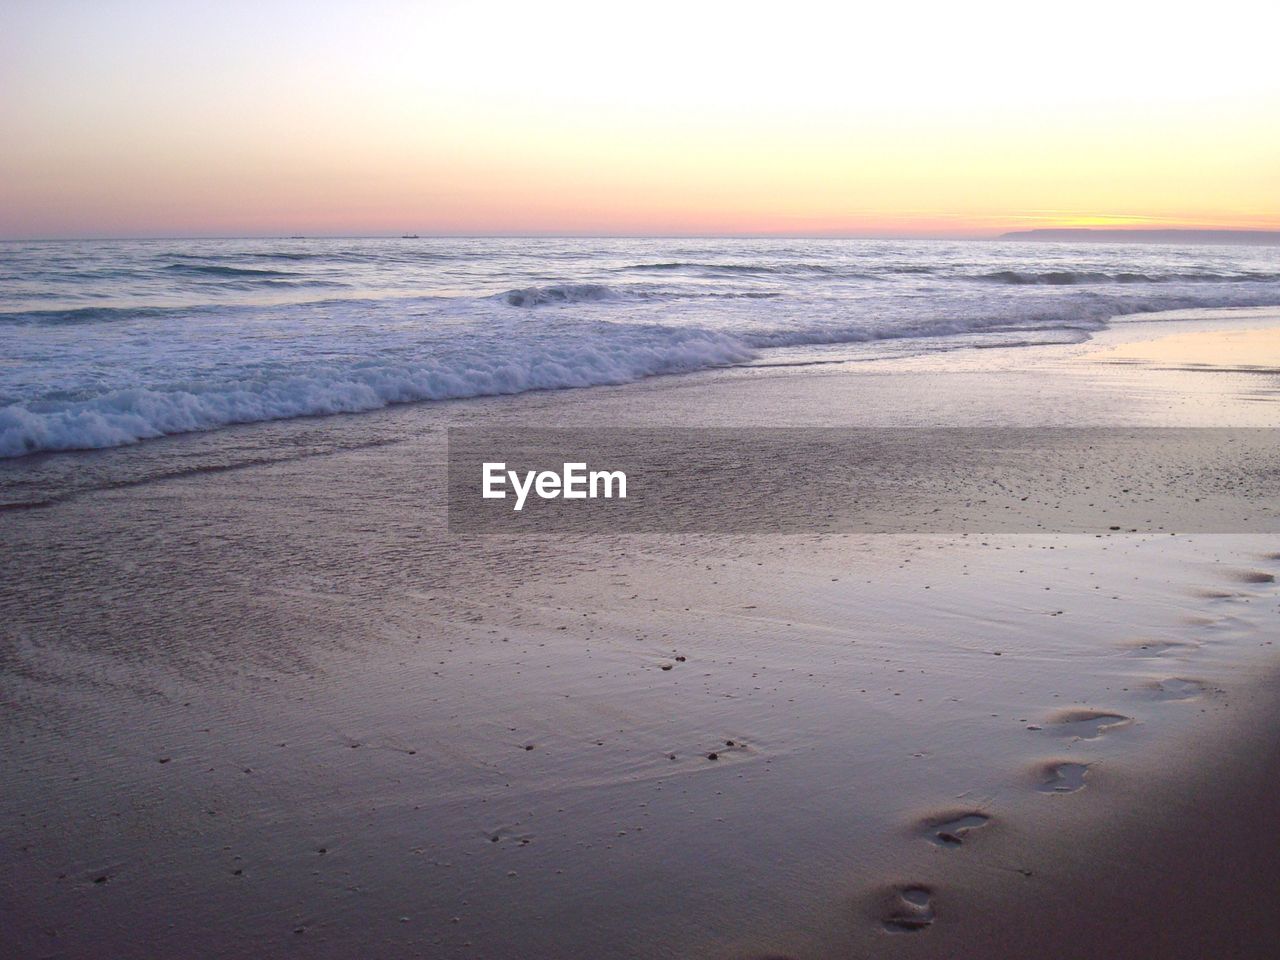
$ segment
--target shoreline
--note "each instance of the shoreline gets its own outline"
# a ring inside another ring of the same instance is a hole
[[[732,391],[756,389],[750,381],[765,379],[766,423],[782,425],[978,425],[1003,414],[1011,425],[1032,426],[1054,421],[1057,411],[1030,394],[1031,408],[998,410],[999,396],[982,397],[980,414],[931,403],[932,372],[974,373],[981,377],[997,370],[1023,380],[1048,367],[1054,375],[1080,379],[1103,351],[1176,335],[1189,323],[1205,332],[1280,328],[1280,308],[1239,307],[1210,310],[1198,309],[1115,318],[1084,342],[967,349],[871,360],[836,359],[819,365],[751,364],[643,379],[629,383],[433,401],[413,401],[358,413],[322,415],[230,425],[216,430],[172,435],[101,450],[53,451],[0,460],[0,512],[40,506],[83,492],[204,472],[260,467],[313,456],[342,455],[358,448],[400,443],[449,424],[521,417],[566,418],[567,424],[605,422],[615,425],[761,426],[733,397]],[[1096,404],[1080,422],[1084,425],[1223,426],[1272,425],[1264,414],[1236,402],[1224,412],[1191,409],[1183,402],[1176,415],[1149,414],[1134,406],[1132,394],[1116,390],[1116,402]],[[807,398],[806,388],[815,377],[832,386],[842,400],[859,376],[883,377],[906,373],[926,392],[911,404],[906,401],[853,414],[836,404],[819,412]],[[1143,363],[1143,374],[1211,375],[1222,371],[1184,364],[1166,369]],[[1173,395],[1194,393],[1176,377],[1163,377]],[[1117,362],[1110,386],[1123,383],[1123,365]],[[175,472],[169,462],[177,457],[183,466]],[[1029,385],[1018,392],[1040,391]],[[1064,399],[1075,402],[1077,390]]]
[[[1122,314],[1108,318],[1100,329],[1082,331],[1082,340],[1015,342],[927,348],[930,339],[945,343],[947,338],[891,338],[760,349],[782,355],[782,359],[763,357],[758,360],[714,365],[700,369],[652,374],[619,383],[603,383],[572,387],[558,386],[471,396],[396,400],[363,410],[307,414],[224,423],[211,428],[175,432],[102,447],[38,450],[18,456],[0,457],[0,493],[10,482],[9,477],[24,472],[21,465],[39,464],[68,455],[86,457],[208,436],[249,435],[257,428],[268,430],[294,424],[299,432],[334,422],[338,431],[352,418],[376,417],[408,408],[433,407],[449,411],[498,402],[520,403],[523,398],[555,397],[566,392],[595,391],[604,393],[686,380],[697,383],[777,372],[784,375],[811,368],[810,373],[845,373],[869,363],[872,367],[929,364],[957,354],[962,364],[970,362],[973,354],[988,351],[1001,355],[1026,350],[1040,354],[1034,363],[1058,350],[1094,352],[1099,344],[1116,344],[1114,362],[1138,362],[1140,358],[1128,357],[1124,347],[1134,328],[1191,322],[1217,330],[1232,320],[1243,322],[1246,341],[1234,348],[1233,356],[1241,356],[1263,342],[1272,367],[1280,363],[1275,342],[1263,337],[1255,325],[1272,323],[1280,317],[1280,306],[1243,306],[1160,311],[1152,313]],[[921,339],[923,349],[901,355],[882,352]],[[1210,362],[1199,365],[1207,369],[1222,365]]]

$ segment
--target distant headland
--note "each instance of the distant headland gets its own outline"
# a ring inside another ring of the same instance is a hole
[[[1181,229],[1084,228],[1045,228],[1002,233],[997,239],[1008,240],[1163,243],[1209,244],[1280,245],[1280,230],[1261,230]]]

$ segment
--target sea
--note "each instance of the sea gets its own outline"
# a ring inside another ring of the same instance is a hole
[[[104,448],[252,422],[376,410],[388,405],[630,382],[737,365],[816,364],[984,347],[1079,342],[1118,317],[1184,308],[1280,305],[1280,248],[1091,243],[789,239],[396,238],[351,239],[235,239],[0,242],[0,457]]]

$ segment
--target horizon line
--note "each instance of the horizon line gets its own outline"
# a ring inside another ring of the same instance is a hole
[[[870,240],[893,241],[989,241],[1047,233],[1071,233],[1101,235],[1165,233],[1194,235],[1209,234],[1272,235],[1280,238],[1280,228],[1190,227],[1111,226],[1027,228],[980,234],[947,234],[783,233],[593,233],[589,232],[399,233],[326,233],[302,234],[268,233],[96,235],[32,236],[0,237],[0,243],[197,241],[202,240],[335,240],[402,239],[440,240],[451,239],[494,239],[693,240]]]

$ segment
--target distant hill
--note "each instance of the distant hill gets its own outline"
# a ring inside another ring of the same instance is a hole
[[[1280,230],[1153,229],[1108,228],[1050,228],[1007,232],[997,239],[1008,240],[1104,242],[1213,244],[1280,245]]]

